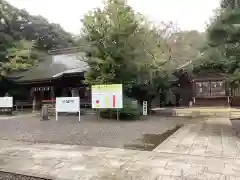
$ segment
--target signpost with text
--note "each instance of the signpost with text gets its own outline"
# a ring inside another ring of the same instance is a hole
[[[148,111],[147,105],[147,101],[143,101],[143,115],[146,116],[148,115],[147,109]]]
[[[80,121],[80,98],[78,97],[57,97],[56,100],[56,122],[58,119],[58,113],[61,112],[78,113],[79,113],[79,123]]]
[[[0,97],[0,114],[12,114],[13,108],[13,97]]]

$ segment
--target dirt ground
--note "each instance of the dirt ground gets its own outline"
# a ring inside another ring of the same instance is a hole
[[[40,121],[38,117],[16,117],[8,119],[0,118],[0,139],[5,139],[41,143],[67,144],[76,145],[95,146],[100,147],[123,148],[125,144],[140,138],[145,134],[162,134],[168,130],[173,129],[176,125],[185,123],[192,120],[185,118],[179,118],[175,117],[171,118],[152,116],[143,119],[145,120],[129,121],[105,120],[98,120],[92,115],[86,115],[81,117],[81,121],[79,124],[77,116],[63,116],[59,117],[59,121],[56,122],[54,117],[48,121]]]

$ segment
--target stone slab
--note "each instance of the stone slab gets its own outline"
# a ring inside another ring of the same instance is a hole
[[[179,154],[197,155],[206,156],[231,157],[240,157],[240,139],[236,133],[231,126],[228,118],[218,118],[210,118],[206,119],[202,124],[202,122],[188,125],[181,128],[176,133],[154,149],[153,151],[158,152],[172,153]]]

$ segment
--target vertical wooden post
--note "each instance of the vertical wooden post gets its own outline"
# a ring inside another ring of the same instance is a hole
[[[33,104],[32,102],[32,112],[35,112],[36,108],[36,96],[34,88],[32,88]]]
[[[55,115],[54,114],[57,116],[58,115],[54,113],[56,113],[56,105],[54,101],[55,97],[55,90],[53,86],[51,86],[50,91],[50,96],[51,102],[49,103],[51,103],[50,107],[51,111],[51,115]],[[49,109],[48,110],[49,112]]]
[[[232,88],[231,84],[229,83],[229,79],[226,84],[226,81],[225,83],[227,87],[224,88],[227,89],[228,89],[228,95],[227,93],[228,97],[228,104],[230,109],[231,105],[231,100],[233,95]],[[239,89],[239,88],[238,87],[238,89]]]
[[[117,120],[119,120],[119,109],[117,109]]]
[[[192,85],[192,100],[193,104],[192,105],[196,104],[195,103],[196,98],[195,100],[196,94],[196,85],[194,80],[191,81]]]
[[[43,89],[40,89],[40,110],[42,107],[42,102],[44,99],[44,93]]]
[[[100,109],[96,109],[97,119],[98,121],[100,118]]]
[[[51,95],[51,100],[55,99],[55,90],[53,86],[51,88],[51,94],[50,97]]]

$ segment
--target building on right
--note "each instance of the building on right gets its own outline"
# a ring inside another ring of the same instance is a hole
[[[201,73],[203,74],[194,75],[193,78],[192,82],[193,96],[193,106],[228,106],[228,108],[231,104],[231,89],[228,80],[225,75],[217,73]]]
[[[240,107],[240,84],[236,85],[231,84],[230,80],[227,74],[214,72],[207,72],[203,71],[199,73],[189,73],[181,69],[181,75],[179,76],[176,84],[178,84],[180,100],[180,107],[188,106],[191,102],[192,106],[199,107],[219,106],[228,107]]]

